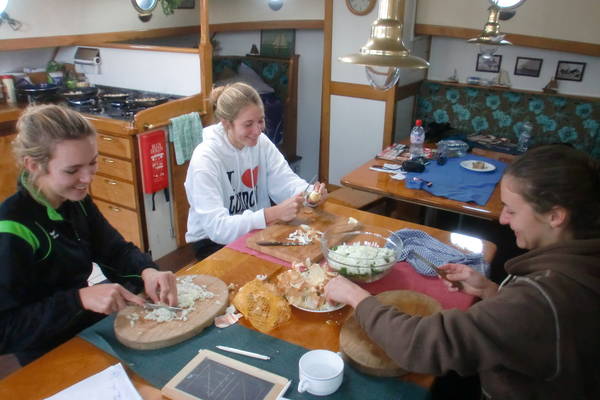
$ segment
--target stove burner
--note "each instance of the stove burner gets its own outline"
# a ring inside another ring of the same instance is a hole
[[[70,105],[77,106],[81,106],[88,105],[90,106],[98,104],[96,98],[92,97],[93,98],[79,99],[67,99],[67,103]]]

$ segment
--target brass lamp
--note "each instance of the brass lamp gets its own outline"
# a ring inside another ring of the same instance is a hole
[[[488,0],[491,4],[487,11],[489,11],[488,20],[478,37],[469,39],[467,41],[478,45],[478,51],[484,59],[491,59],[498,49],[499,46],[506,45],[512,45],[512,43],[504,39],[505,33],[500,32],[499,20],[504,19],[508,19],[514,15],[514,11],[508,12],[520,6],[526,0]],[[503,19],[502,14],[507,14]]]
[[[400,0],[380,0],[378,12],[378,19],[372,24],[370,37],[366,45],[361,48],[359,53],[352,54],[338,58],[339,61],[354,64],[365,65],[368,80],[373,87],[382,90],[388,90],[396,84],[399,78],[400,68],[424,69],[429,67],[429,63],[421,58],[410,55],[402,40],[402,23],[400,19]]]

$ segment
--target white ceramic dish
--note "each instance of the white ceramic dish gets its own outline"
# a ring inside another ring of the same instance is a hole
[[[314,309],[307,308],[291,303],[289,303],[293,306],[301,310],[314,313],[323,313],[335,311],[339,310],[345,306],[345,304],[339,304],[335,306],[328,305],[328,307],[321,309],[316,310]]]
[[[496,168],[497,167],[492,164],[484,161],[476,160],[467,160],[460,162],[460,166],[468,170],[476,172],[490,172],[495,170]],[[484,167],[482,168],[474,168],[473,165],[476,162],[482,162]]]

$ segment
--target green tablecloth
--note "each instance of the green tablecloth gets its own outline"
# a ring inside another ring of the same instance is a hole
[[[177,345],[155,350],[136,350],[125,347],[115,337],[113,328],[114,314],[83,331],[78,335],[120,360],[139,375],[157,388],[161,388],[195,356],[200,349],[208,349],[257,367],[291,379],[292,384],[285,397],[292,399],[320,399],[324,398],[297,392],[298,376],[298,360],[307,349],[249,329],[237,324],[225,329],[221,329],[211,326],[195,337]],[[345,400],[358,399],[362,400],[415,399],[426,399],[430,396],[426,390],[414,384],[391,378],[380,378],[364,375],[346,364],[343,383],[339,390],[326,398]],[[265,361],[225,352],[215,348],[216,345],[223,345],[252,351],[258,353],[271,356],[271,360]]]

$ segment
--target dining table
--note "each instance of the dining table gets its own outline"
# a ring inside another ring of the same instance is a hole
[[[0,398],[25,400],[46,398],[118,362],[117,358],[81,337],[76,336],[0,381]],[[232,288],[238,288],[260,275],[272,280],[287,268],[286,262],[269,261],[252,250],[243,250],[238,246],[227,246],[202,261],[181,268],[176,275],[199,274],[210,275],[220,279]],[[314,313],[292,308],[291,319],[267,334],[283,341],[308,349],[325,349],[338,352],[340,348],[339,338],[341,326],[354,310],[347,306],[334,312]],[[496,251],[496,246],[491,242],[455,233],[358,210],[332,203],[326,202],[321,207],[326,212],[346,218],[354,218],[362,223],[395,231],[401,229],[415,229],[423,231],[441,242],[467,251],[465,243],[478,243],[485,260],[490,262]],[[129,377],[142,398],[147,400],[162,399],[160,389],[138,374],[130,364],[124,363]],[[436,287],[439,296],[467,306],[478,300],[463,293],[449,292],[438,277],[418,277],[414,279],[425,279],[425,284]],[[402,382],[408,382],[426,390],[430,389],[436,377],[427,374],[409,373],[396,379]],[[252,325],[243,317],[238,323],[253,331]],[[429,295],[435,298],[437,293],[430,291]],[[296,390],[294,385],[287,392]]]
[[[393,179],[390,173],[372,170],[373,166],[381,166],[389,161],[373,158],[342,177],[341,184],[347,187],[372,193],[403,202],[424,206],[428,209],[449,211],[456,214],[470,216],[492,221],[498,221],[503,207],[500,195],[500,185],[497,184],[486,203],[481,205],[475,203],[456,200],[432,194],[425,190],[407,187],[404,180]],[[474,149],[473,154],[485,157],[505,163],[510,163],[515,157],[511,155],[483,149]],[[435,159],[430,162],[435,163]]]

